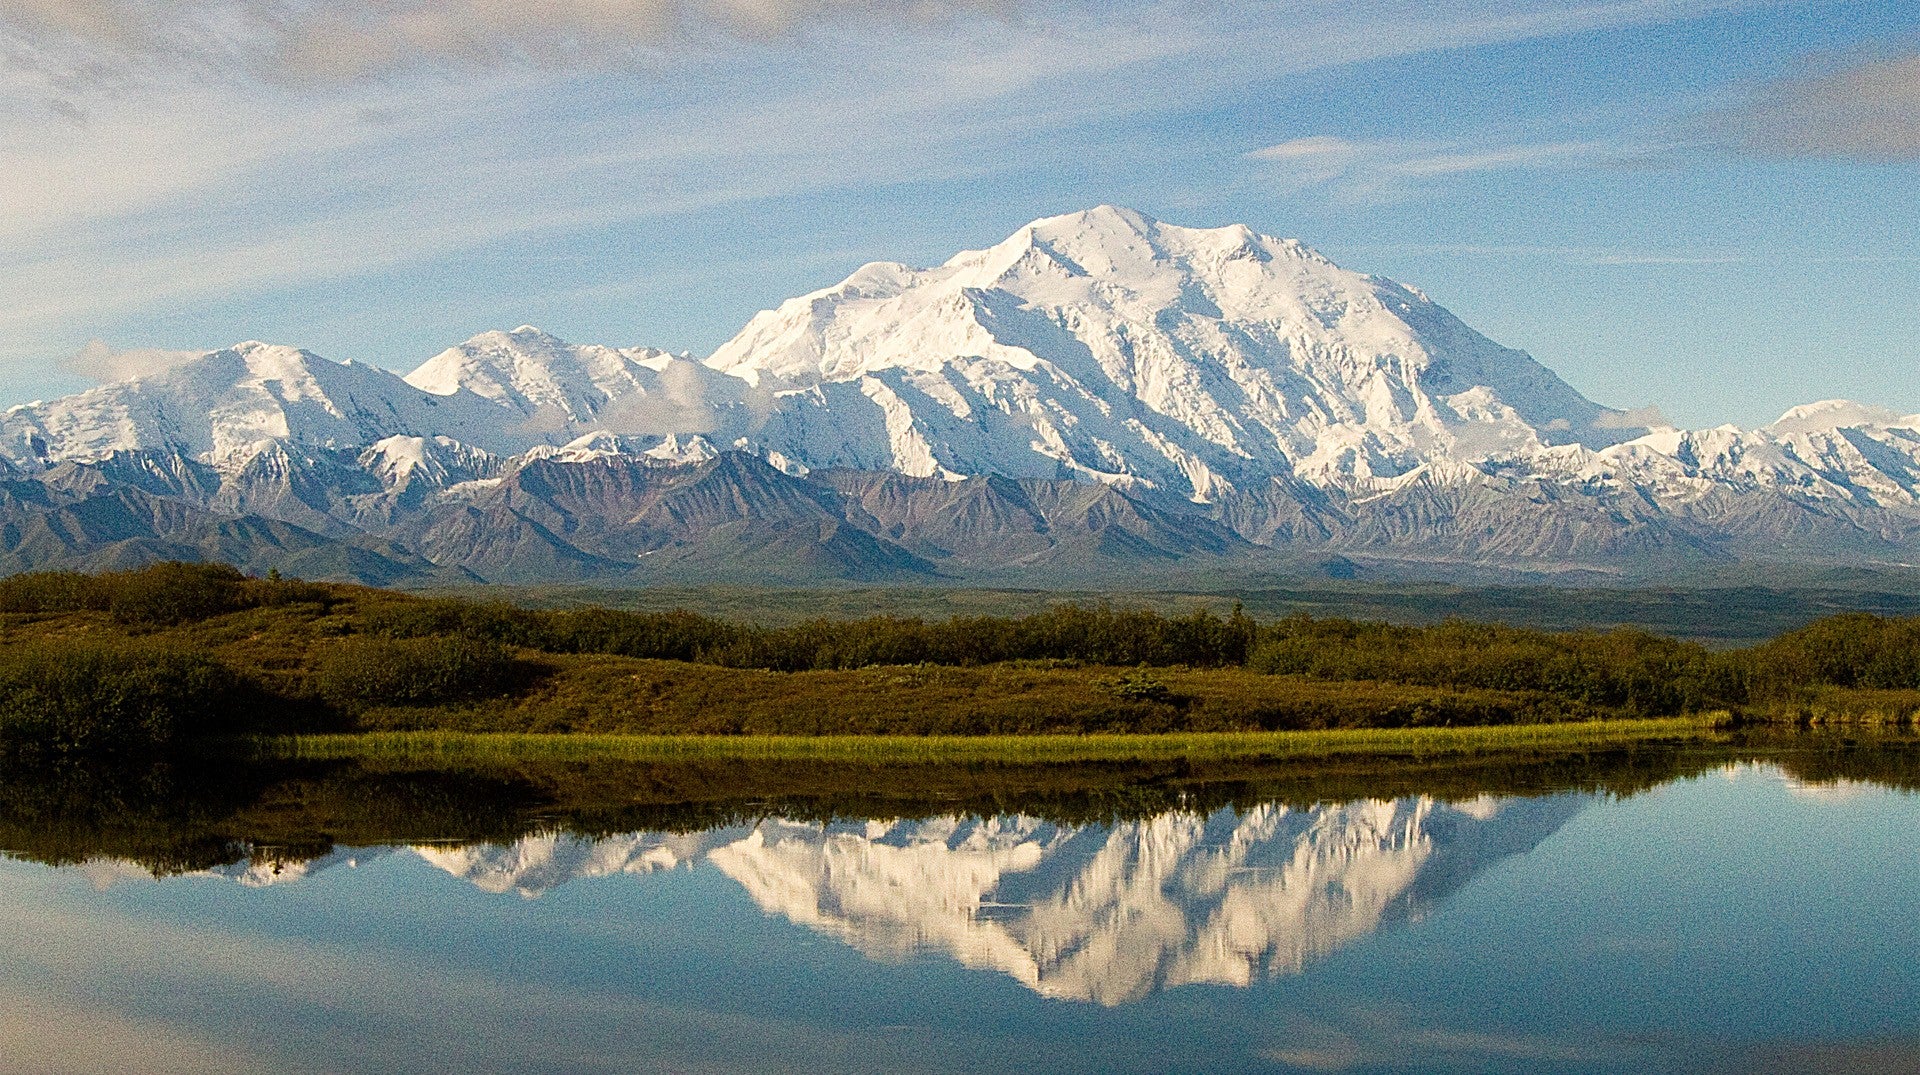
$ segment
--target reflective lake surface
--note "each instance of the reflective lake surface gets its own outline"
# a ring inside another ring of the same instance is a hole
[[[0,1071],[568,1072],[583,1071],[1920,1071],[1920,806],[1908,744],[1661,751],[1400,773],[1250,772],[1004,773],[974,769],[913,774],[876,799],[891,774],[637,771],[468,774],[322,769],[227,775],[213,795],[208,773],[132,774],[119,784],[14,781],[1,801]]]

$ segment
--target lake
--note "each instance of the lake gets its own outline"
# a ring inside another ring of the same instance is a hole
[[[1920,802],[1912,744],[1821,739],[1328,773],[1307,768],[1006,773],[978,766],[923,773],[626,769],[441,773],[376,766],[201,769],[12,781],[0,803],[0,1071],[278,1072],[977,1071],[1920,1071]]]

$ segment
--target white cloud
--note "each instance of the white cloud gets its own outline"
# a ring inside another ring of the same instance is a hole
[[[184,364],[204,355],[210,349],[192,350],[168,350],[149,348],[117,350],[96,338],[87,344],[78,352],[69,357],[65,364],[70,371],[102,383],[118,381],[157,374]]]
[[[972,17],[1013,17],[1019,0],[336,0],[326,3],[288,3],[283,0],[8,0],[0,9],[0,33],[11,41],[16,59],[29,58],[65,81],[110,76],[116,62],[241,64],[265,79],[352,78],[419,64],[488,67],[520,64],[574,70],[630,66],[652,50],[698,46],[717,40],[772,40],[818,25],[871,24],[925,25]]]
[[[1649,405],[1644,407],[1629,410],[1604,413],[1594,420],[1593,425],[1596,429],[1611,430],[1626,430],[1671,428],[1672,424],[1658,406]]]
[[[1735,254],[1653,253],[1615,252],[1593,255],[1581,263],[1598,266],[1703,266],[1747,264],[1757,259],[1749,255]]]
[[[1254,159],[1274,161],[1323,160],[1330,159],[1349,160],[1360,152],[1362,148],[1347,140],[1333,136],[1319,135],[1294,139],[1251,152],[1247,155]]]
[[[1718,0],[1637,0],[1568,6],[1543,0],[1494,0],[1463,10],[1420,0],[1301,0],[1285,7],[1137,0],[1105,5],[1086,0],[832,0],[659,0],[518,0],[345,0],[339,4],[242,0],[0,0],[0,278],[0,362],[70,353],[87,335],[123,336],[116,323],[127,316],[398,272],[460,253],[763,200],[1085,166],[1090,152],[1114,148],[1154,115],[1175,115],[1260,81],[1371,58],[1680,17],[1721,5]],[[328,63],[338,75],[381,70],[379,78],[321,79]],[[236,324],[235,338],[270,329]]]
[[[1575,166],[1620,159],[1637,153],[1619,146],[1593,142],[1553,142],[1437,152],[1413,156],[1398,163],[1397,168],[1401,175],[1421,177],[1495,171]]]

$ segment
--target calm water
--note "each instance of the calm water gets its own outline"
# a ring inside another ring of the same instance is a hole
[[[450,838],[283,848],[140,842],[213,816],[206,804],[80,825],[57,810],[16,806],[11,841],[32,847],[0,863],[0,1071],[550,1072],[603,1071],[1920,1071],[1920,798],[1879,781],[1765,761],[1718,759],[1626,794],[1571,777],[1544,794],[1412,794],[1288,805],[1256,796],[1140,810],[1089,823],[1060,808],[818,821],[745,811],[712,826],[585,836],[577,815],[524,825],[531,834],[474,842],[457,821],[444,821]],[[258,827],[295,813],[331,825],[311,781],[239,797]],[[422,814],[446,805],[411,792]]]

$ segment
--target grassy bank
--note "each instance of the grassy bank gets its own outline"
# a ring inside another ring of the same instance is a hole
[[[1751,720],[1807,726],[1851,725],[1913,727],[1920,724],[1920,690],[1900,690],[1850,689],[1828,687],[1805,692],[1801,697],[1778,701],[1750,715]]]
[[[1719,732],[1685,722],[1401,733],[1342,732],[1252,737],[1106,737],[1069,743],[1050,760],[1020,761],[1009,753],[1047,751],[1049,741],[1018,740],[989,761],[977,754],[1001,746],[989,740],[956,743],[721,740],[674,741],[557,737],[434,735],[317,737],[254,743],[258,757],[201,751],[140,767],[0,768],[0,849],[55,864],[124,857],[161,873],[197,870],[245,858],[255,865],[306,861],[346,845],[508,843],[527,835],[691,832],[777,817],[800,822],[1018,815],[1071,825],[1150,819],[1174,810],[1190,816],[1277,803],[1299,810],[1319,804],[1416,797],[1461,803],[1499,797],[1567,793],[1625,796],[1744,761],[1766,761],[1809,783],[1867,780],[1891,787],[1920,789],[1920,754],[1911,735],[1867,732],[1840,735],[1760,729]],[[1264,756],[1204,757],[1209,750],[1249,750]]]
[[[1726,713],[1682,718],[1450,728],[1355,729],[1269,732],[994,736],[769,736],[537,734],[436,732],[386,732],[278,737],[254,741],[249,747],[261,756],[294,760],[380,760],[459,765],[602,759],[641,762],[712,760],[809,760],[882,764],[907,763],[988,762],[1019,764],[1136,761],[1284,761],[1359,756],[1423,758],[1513,750],[1594,749],[1643,743],[1706,740],[1727,726]]]

